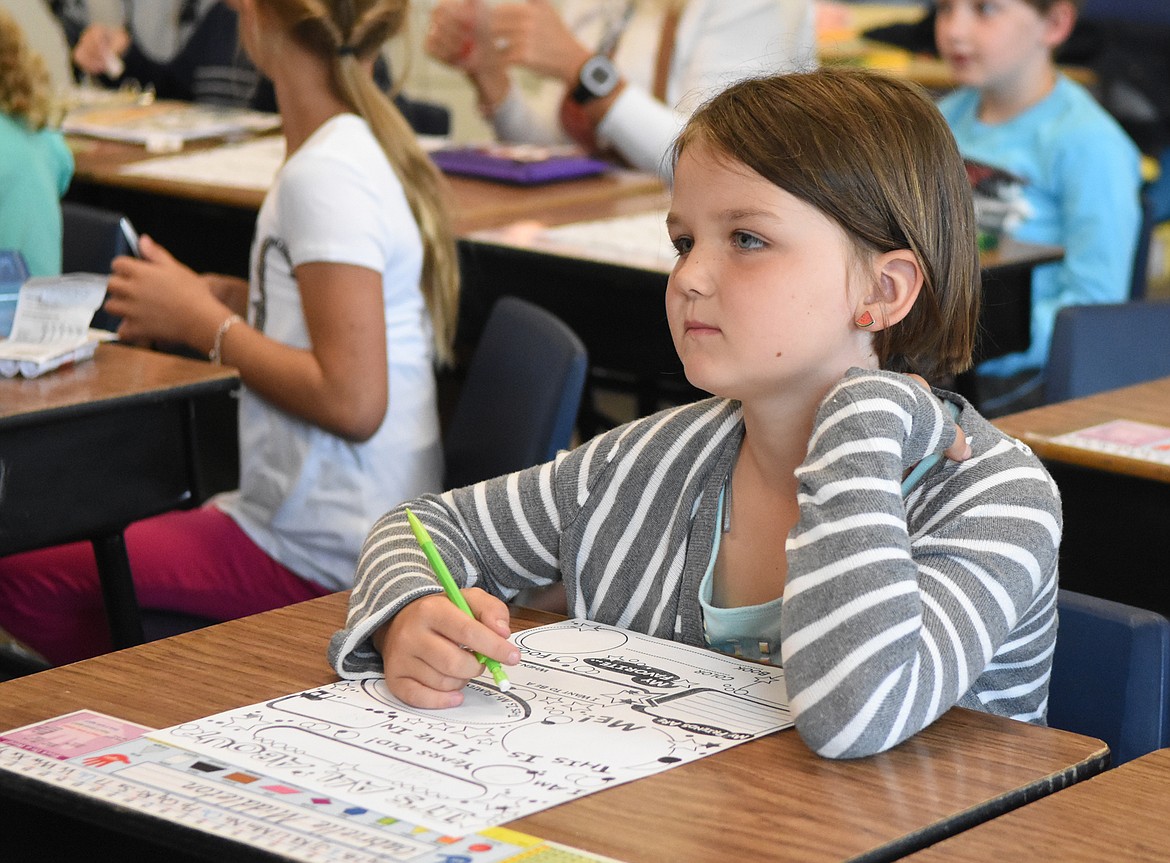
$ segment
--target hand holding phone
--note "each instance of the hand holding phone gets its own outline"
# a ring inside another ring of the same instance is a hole
[[[137,232],[126,217],[120,218],[120,228],[130,250],[130,252],[134,257],[141,258],[139,243],[139,236]]]

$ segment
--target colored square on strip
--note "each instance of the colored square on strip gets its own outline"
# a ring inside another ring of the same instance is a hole
[[[7,731],[0,735],[0,742],[60,760],[76,757],[135,739],[152,730],[146,726],[129,722],[93,711],[80,710],[68,714]]]

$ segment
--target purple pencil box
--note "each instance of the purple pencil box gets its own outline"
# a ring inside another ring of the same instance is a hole
[[[532,185],[574,179],[602,173],[612,167],[609,163],[575,153],[570,154],[539,147],[522,145],[502,146],[472,147],[434,151],[430,155],[433,161],[445,173],[461,175],[520,185]]]

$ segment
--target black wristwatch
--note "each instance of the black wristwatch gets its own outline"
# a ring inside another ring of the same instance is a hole
[[[585,61],[579,72],[577,85],[570,94],[570,99],[579,104],[584,104],[595,99],[607,97],[615,89],[620,79],[620,74],[610,57],[604,54],[597,54]]]

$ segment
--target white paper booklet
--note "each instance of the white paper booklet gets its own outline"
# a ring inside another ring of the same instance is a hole
[[[92,357],[99,342],[116,338],[111,332],[89,328],[89,323],[105,297],[107,276],[87,273],[75,273],[58,276],[29,278],[20,288],[14,320],[9,337],[0,341],[0,374],[4,377],[22,376],[32,378],[63,365]]]

